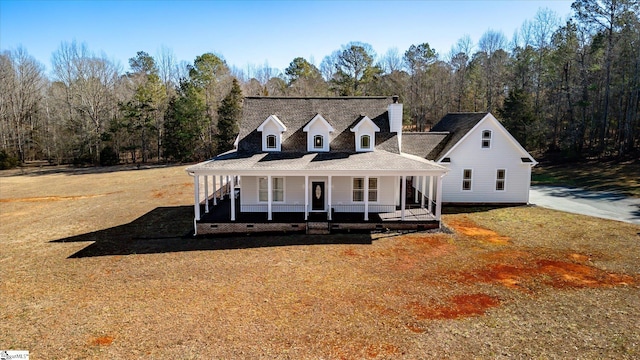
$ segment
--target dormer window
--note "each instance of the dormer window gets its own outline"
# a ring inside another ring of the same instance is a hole
[[[270,115],[259,127],[258,125],[257,131],[262,133],[262,151],[281,151],[282,135],[287,129],[286,127],[280,120],[276,115]]]
[[[307,151],[312,152],[327,152],[330,150],[329,145],[330,133],[334,132],[334,128],[329,123],[322,115],[316,114],[307,124],[302,130],[307,133]]]
[[[276,136],[271,134],[266,136],[266,148],[269,149],[275,150],[277,146],[276,144],[277,144]]]
[[[482,148],[490,148],[491,143],[491,139],[492,133],[490,130],[484,130],[482,133]]]
[[[375,138],[375,133],[380,132],[380,128],[367,116],[363,115],[359,122],[352,128],[350,130],[355,133],[355,147],[357,152],[365,152],[374,150]]]
[[[368,135],[362,135],[360,138],[360,148],[363,150],[369,150],[370,148],[370,143],[371,137]]]

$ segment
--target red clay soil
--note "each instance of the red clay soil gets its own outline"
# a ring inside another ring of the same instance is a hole
[[[467,294],[457,295],[449,299],[446,304],[439,306],[432,306],[426,305],[416,302],[411,303],[410,307],[415,316],[420,320],[438,320],[455,319],[472,316],[484,315],[487,310],[500,304],[500,300],[485,294],[479,293],[474,294]],[[417,331],[411,328],[412,331]]]
[[[582,263],[589,261],[589,256],[582,254],[574,253],[548,254],[544,258],[542,255],[520,250],[505,249],[500,251],[495,251],[483,254],[483,258],[490,262],[479,268],[457,273],[459,281],[466,283],[480,282],[489,283],[497,283],[509,288],[528,291],[536,283],[542,283],[557,288],[587,288],[608,287],[624,285],[632,285],[638,282],[632,276],[608,272]],[[506,237],[500,235],[491,230],[483,228],[465,218],[448,222],[454,230],[474,240],[496,244],[507,244],[510,240]],[[568,259],[571,261],[559,260],[561,259]]]
[[[112,341],[113,343],[114,337],[112,336],[103,336],[95,338],[94,338],[89,341],[90,346],[106,346],[111,345]]]

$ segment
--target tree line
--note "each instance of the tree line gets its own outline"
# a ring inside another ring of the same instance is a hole
[[[124,72],[104,55],[96,55],[85,43],[63,42],[52,56],[52,73],[47,77],[43,66],[22,48],[0,52],[0,162],[8,166],[32,160],[48,160],[53,163],[95,164],[142,163],[153,161],[199,161],[232,149],[238,127],[243,96],[350,96],[399,95],[404,105],[408,130],[425,131],[448,112],[492,112],[529,151],[560,153],[566,157],[637,157],[640,143],[640,8],[637,0],[577,0],[572,4],[573,16],[564,22],[550,10],[541,8],[531,20],[526,20],[509,41],[501,31],[487,30],[475,45],[468,36],[461,37],[448,54],[439,54],[426,42],[412,45],[403,52],[393,48],[378,56],[370,44],[358,42],[349,43],[326,56],[319,65],[297,56],[283,72],[265,65],[243,69],[228,65],[220,54],[206,53],[196,57],[193,62],[177,61],[171,49],[163,48],[155,58],[142,50],[129,59],[129,71]]]

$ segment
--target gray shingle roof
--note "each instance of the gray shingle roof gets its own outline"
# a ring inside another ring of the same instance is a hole
[[[315,172],[319,174],[325,174],[329,172],[339,172],[349,175],[359,172],[376,173],[392,173],[398,175],[405,173],[443,172],[445,168],[431,161],[412,155],[394,153],[382,150],[361,153],[343,152],[310,153],[304,152],[289,152],[246,154],[231,152],[219,156],[211,160],[187,167],[188,172],[200,173],[233,174],[246,174],[265,175],[274,171],[285,173],[290,172],[294,175],[299,175],[303,172]]]
[[[395,133],[390,133],[387,109],[388,105],[392,103],[392,97],[341,97],[331,98],[307,97],[303,98],[281,97],[248,97],[244,99],[242,119],[240,125],[238,152],[242,153],[255,154],[261,152],[261,134],[255,129],[270,115],[276,115],[288,129],[282,136],[282,144],[281,148],[283,152],[306,152],[306,133],[301,129],[317,114],[321,114],[336,130],[331,134],[330,151],[355,152],[355,135],[349,129],[356,125],[363,115],[368,116],[381,130],[376,136],[376,146],[391,152],[398,152],[397,141],[394,146]]]
[[[435,160],[447,153],[450,149],[489,113],[467,112],[469,113],[449,113],[431,128],[431,132],[449,132],[450,136],[444,141],[446,141],[439,153],[435,155],[432,159]]]
[[[425,159],[434,160],[444,147],[450,134],[449,132],[406,132],[402,134],[402,150],[403,152],[415,155]]]

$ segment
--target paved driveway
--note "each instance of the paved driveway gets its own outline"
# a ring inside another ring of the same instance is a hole
[[[578,188],[572,188],[556,186],[532,186],[530,192],[530,203],[538,206],[568,212],[621,221],[636,224],[640,224],[640,199],[636,198],[630,198],[615,192],[601,191],[590,191]]]

